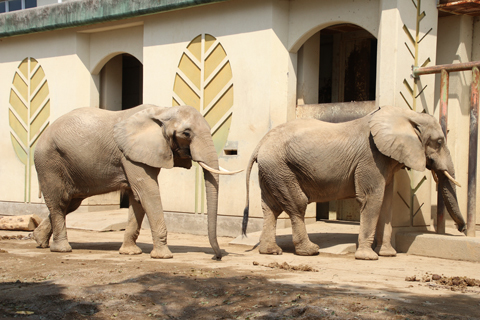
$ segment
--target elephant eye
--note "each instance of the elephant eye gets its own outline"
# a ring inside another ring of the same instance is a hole
[[[183,133],[186,138],[189,138],[191,135],[189,131],[184,131]]]
[[[440,140],[439,138],[437,142],[439,146],[442,146],[443,144],[443,140],[441,137]]]

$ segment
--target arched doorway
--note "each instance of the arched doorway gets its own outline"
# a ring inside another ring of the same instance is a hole
[[[313,117],[318,118],[320,114],[326,118],[319,118],[325,121],[340,122],[352,119],[352,114],[356,116],[367,113],[375,107],[376,81],[377,39],[365,29],[353,24],[337,24],[321,30],[308,39],[299,50],[297,56],[297,117]],[[316,220],[331,219],[353,221],[360,221],[359,213],[360,207],[355,198],[325,203],[317,203],[316,210]],[[333,118],[328,110],[344,110],[344,114],[337,111]],[[361,107],[361,112],[350,112],[357,109]]]
[[[119,54],[111,59],[105,64],[100,72],[100,108],[110,110],[123,110],[128,109],[143,103],[143,66],[141,62],[133,56],[128,54]]]
[[[133,56],[128,54],[120,54],[110,59],[105,65],[100,72],[100,108],[113,111],[124,110],[134,107],[143,103],[143,66],[141,62]],[[120,208],[128,208],[129,203],[127,195],[120,195]]]
[[[346,102],[357,101],[370,101],[375,100],[376,72],[377,39],[364,29],[355,25],[349,24],[340,24],[319,31],[320,45],[319,80],[319,90],[318,103]]]

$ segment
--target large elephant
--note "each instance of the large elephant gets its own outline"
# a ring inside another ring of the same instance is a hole
[[[252,155],[247,168],[247,204],[244,212],[243,231],[245,235],[248,221],[249,202],[248,189],[250,173],[255,161],[258,165],[264,223],[259,248],[259,253],[281,254],[283,250],[276,244],[275,233],[277,216],[284,210],[292,221],[292,235],[296,253],[300,255],[313,255],[318,253],[319,246],[309,241],[304,222],[305,211],[308,203],[350,198],[355,198],[361,203],[359,241],[355,255],[356,259],[376,260],[379,256],[395,256],[396,252],[391,243],[391,208],[394,173],[404,167],[420,171],[430,169],[438,178],[439,187],[448,211],[461,232],[465,229],[465,223],[457,203],[453,163],[439,123],[430,115],[390,106],[385,106],[362,118],[344,123],[334,124],[312,119],[299,119],[280,125],[269,132],[259,143]],[[377,243],[375,251],[371,248],[376,235]]]
[[[49,249],[54,252],[68,252],[72,250],[67,238],[65,216],[78,208],[83,200],[88,197],[117,190],[128,193],[129,199],[129,208],[128,221],[123,244],[120,249],[121,254],[138,254],[143,251],[135,244],[146,212],[150,223],[153,243],[152,258],[171,258],[172,254],[167,245],[167,234],[157,178],[161,168],[183,167],[189,169],[192,165],[191,160],[198,162],[204,169],[207,200],[208,226],[209,240],[217,259],[221,259],[222,255],[216,239],[216,227],[218,200],[219,178],[218,159],[211,135],[209,125],[199,112],[192,107],[186,106],[166,108],[149,105],[142,105],[125,111],[110,111],[94,108],[82,108],[74,110],[55,121],[41,136],[35,150],[34,159],[39,181],[39,185],[50,214],[34,232],[34,237],[40,247],[48,247],[50,238],[53,232],[53,240]]]

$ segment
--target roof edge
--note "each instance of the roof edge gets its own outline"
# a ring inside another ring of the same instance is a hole
[[[155,1],[147,0],[77,0],[12,12],[0,14],[0,38],[22,35],[41,32],[75,27],[89,25],[104,22],[114,21],[163,12],[227,1],[229,0],[159,0]]]

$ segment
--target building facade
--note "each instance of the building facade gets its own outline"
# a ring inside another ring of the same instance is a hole
[[[358,108],[360,115],[382,105],[394,105],[438,116],[440,76],[432,75],[412,78],[412,66],[428,66],[480,60],[480,22],[475,10],[462,15],[439,11],[437,0],[343,0],[331,1],[293,0],[178,0],[146,1],[112,0],[38,1],[37,7],[0,14],[0,161],[0,214],[48,213],[38,195],[38,186],[33,161],[35,142],[47,126],[60,116],[76,108],[87,107],[120,110],[144,103],[166,106],[190,104],[204,114],[211,127],[221,166],[230,170],[245,168],[253,150],[262,137],[275,126],[298,117],[315,117],[319,110]],[[402,170],[395,177],[393,225],[396,231],[408,229],[434,230],[436,213],[436,188],[430,173]],[[172,219],[184,219],[192,232],[204,232],[206,228],[197,228],[197,223],[205,220],[204,196],[201,190],[201,169],[174,169],[161,171],[159,179],[163,206]],[[468,160],[468,131],[471,71],[450,74],[448,143],[454,162],[458,181],[466,187]],[[240,223],[245,203],[245,173],[220,178],[219,235],[240,235]],[[359,220],[358,206],[354,200],[309,205],[306,219],[311,222],[320,219]],[[119,192],[86,199],[79,210],[91,211],[115,209],[124,206]],[[251,216],[250,231],[259,230],[263,221],[255,165],[251,181]],[[466,214],[467,190],[461,187],[457,191],[461,210]],[[288,226],[289,220],[283,215],[279,226]]]

